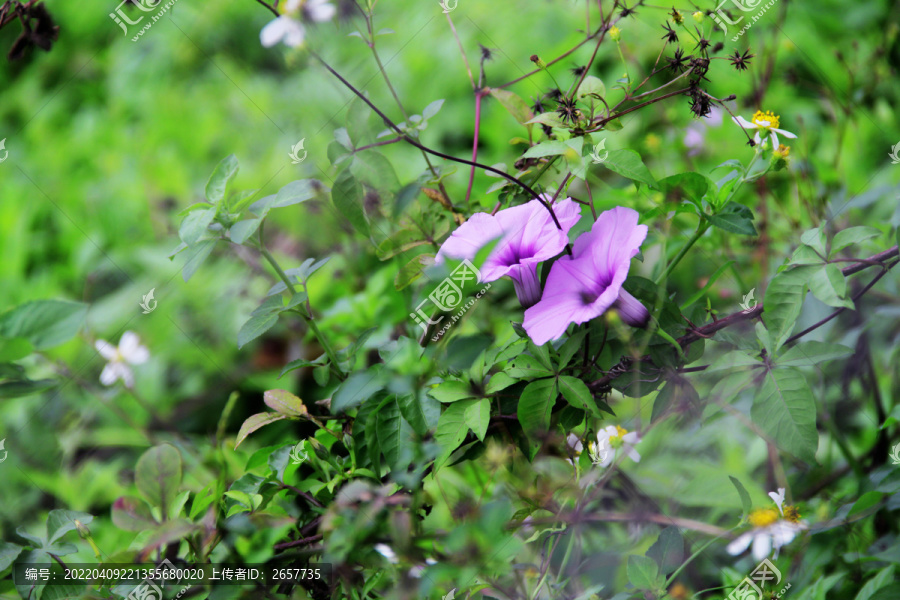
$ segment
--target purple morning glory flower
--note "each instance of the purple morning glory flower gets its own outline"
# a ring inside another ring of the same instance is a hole
[[[637,225],[639,214],[632,209],[617,207],[601,214],[590,231],[582,235],[575,241],[572,257],[563,256],[552,265],[541,301],[526,310],[523,327],[538,346],[562,336],[570,323],[580,324],[591,320],[611,308],[616,308],[624,321],[632,326],[645,326],[649,318],[649,312],[639,301],[621,287],[628,274],[631,259],[636,255],[647,234],[647,225]]]
[[[491,282],[508,275],[513,281],[516,294],[522,306],[527,308],[537,303],[541,296],[540,283],[537,274],[537,264],[554,257],[563,251],[568,242],[568,232],[580,218],[580,208],[576,202],[567,198],[553,204],[554,213],[563,229],[558,229],[548,210],[536,199],[524,204],[499,211],[496,215],[476,212],[446,240],[437,254],[436,262],[440,263],[447,257],[472,260],[480,249],[496,238],[500,238],[480,270],[482,282]]]

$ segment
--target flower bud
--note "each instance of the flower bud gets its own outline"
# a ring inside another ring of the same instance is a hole
[[[789,156],[790,148],[780,144],[773,154],[770,162],[772,171],[777,171],[785,169],[790,164]]]
[[[542,69],[546,69],[547,67],[546,63],[537,55],[535,54],[530,57],[530,60],[534,63],[535,63],[538,68]]]
[[[611,39],[618,42],[620,39],[620,29],[616,26],[612,26],[609,30],[609,34]]]
[[[695,21],[699,24],[703,22],[705,17],[705,14],[701,11],[696,11],[692,15]]]

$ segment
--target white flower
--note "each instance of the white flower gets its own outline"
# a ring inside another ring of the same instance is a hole
[[[304,19],[315,22],[324,22],[332,19],[336,13],[336,8],[327,0],[308,0],[304,3],[300,0],[288,0],[284,6],[282,14],[264,27],[260,34],[260,39],[263,46],[269,48],[281,42],[290,47],[297,47],[303,44],[305,36],[305,28],[298,18],[301,11]]]
[[[752,544],[752,556],[758,562],[767,557],[774,547],[774,557],[777,558],[781,548],[791,542],[798,533],[807,528],[806,522],[801,520],[796,506],[784,506],[785,488],[778,488],[778,492],[769,492],[769,496],[778,508],[778,512],[770,508],[753,510],[748,517],[753,529],[741,535],[727,546],[727,550],[730,554],[735,555],[742,553]]]
[[[780,117],[770,112],[757,111],[753,116],[751,121],[748,121],[742,117],[732,117],[732,120],[744,129],[755,129],[756,133],[754,137],[754,141],[759,144],[763,138],[771,137],[773,142],[773,148],[778,148],[779,144],[777,133],[791,139],[796,139],[797,135],[782,129],[777,129],[780,122]]]
[[[390,563],[394,564],[398,563],[398,558],[396,554],[391,547],[385,544],[380,543],[374,545],[374,549],[380,554],[386,558]]]
[[[806,527],[802,524],[782,520],[778,520],[770,525],[754,529],[741,535],[727,546],[727,551],[732,555],[737,555],[743,552],[752,544],[752,557],[758,562],[767,557],[774,547],[775,553],[773,557],[777,558],[780,549],[792,541],[798,532]]]
[[[149,360],[149,352],[147,348],[141,345],[138,336],[133,332],[127,331],[123,333],[117,348],[104,340],[96,340],[95,345],[98,352],[108,361],[101,373],[100,380],[104,385],[109,386],[119,379],[123,380],[125,386],[129,388],[133,387],[134,381],[133,374],[129,365],[141,364]]]
[[[609,426],[597,432],[597,443],[590,442],[588,448],[593,464],[603,467],[609,466],[613,461],[619,449],[620,449],[636,462],[640,461],[640,454],[633,448],[640,440],[636,432],[630,432],[619,426]]]
[[[568,447],[576,457],[582,453],[583,449],[583,445],[579,437],[575,433],[570,433],[567,437],[567,445]],[[567,458],[565,461],[574,466],[574,460]]]

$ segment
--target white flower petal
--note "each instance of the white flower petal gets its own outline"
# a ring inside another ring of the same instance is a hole
[[[148,349],[140,344],[139,337],[134,333],[130,331],[126,331],[121,338],[119,345],[119,352],[125,361],[132,364],[141,364],[145,362],[149,359],[149,353]]]
[[[785,488],[778,488],[777,492],[769,492],[768,496],[776,503],[781,514],[784,515],[783,509],[783,505],[785,497]]]
[[[761,532],[756,533],[753,539],[752,555],[757,562],[761,561],[769,555],[772,548],[770,535],[766,532]]]
[[[758,146],[761,142],[761,137],[758,131],[757,132],[754,137],[754,141]]]
[[[740,126],[745,129],[758,129],[757,125],[749,121],[740,116],[735,117],[731,117],[733,121]]]
[[[751,532],[747,532],[737,538],[728,545],[726,549],[729,554],[734,555],[742,554],[748,547],[753,539],[753,535]]]
[[[288,17],[280,16],[267,24],[261,31],[260,36],[261,44],[265,47],[272,47],[284,38],[287,33],[287,27],[290,20]]]
[[[772,145],[773,150],[777,150],[779,146],[779,142],[776,132],[775,134],[775,130],[771,130],[770,135],[771,139],[772,137],[773,147]]]
[[[120,363],[108,363],[103,369],[100,376],[100,380],[103,385],[109,386],[115,383],[118,378],[116,365]]]
[[[283,42],[286,45],[290,47],[297,47],[303,44],[305,36],[305,28],[301,23],[292,19],[289,19],[290,23],[287,25],[286,32]]]
[[[637,432],[630,432],[621,437],[624,443],[633,445],[639,443],[640,439]]]
[[[780,134],[790,139],[796,139],[797,137],[798,136],[788,131],[781,129],[773,128],[772,131]]]
[[[122,363],[118,363],[117,369],[119,376],[123,381],[124,385],[128,388],[133,388],[134,384],[134,379],[132,370],[126,364]]]
[[[116,347],[109,343],[104,340],[97,340],[95,343],[95,347],[102,357],[108,360],[114,360],[117,356],[117,351]]]
[[[327,0],[311,0],[306,7],[306,12],[309,19],[316,22],[322,22],[331,20],[336,15],[336,7],[328,2]]]
[[[287,0],[284,6],[285,11],[291,13],[295,12],[300,9],[301,4],[301,0]]]
[[[398,562],[397,556],[392,549],[388,545],[379,543],[374,545],[374,549],[380,554],[385,557],[388,561],[394,564]]]
[[[632,447],[628,446],[623,446],[627,454],[634,462],[639,463],[641,458],[640,454]]]

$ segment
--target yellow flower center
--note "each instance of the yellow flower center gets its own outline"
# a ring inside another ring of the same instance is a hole
[[[616,448],[621,447],[624,442],[622,438],[629,432],[620,426],[617,425],[616,428],[617,431],[615,435],[610,436],[609,440],[611,447]]]
[[[790,148],[780,144],[778,148],[774,151],[775,156],[782,158],[786,158],[789,156]]]
[[[777,521],[779,517],[778,511],[774,509],[758,509],[751,512],[749,516],[749,520],[752,525],[757,528],[765,527],[771,525]]]
[[[801,517],[799,510],[796,506],[789,505],[784,507],[784,518],[789,521],[794,523],[798,523]]]
[[[767,131],[773,128],[778,128],[781,118],[770,111],[765,112],[757,111],[752,118],[752,122],[759,127]]]

